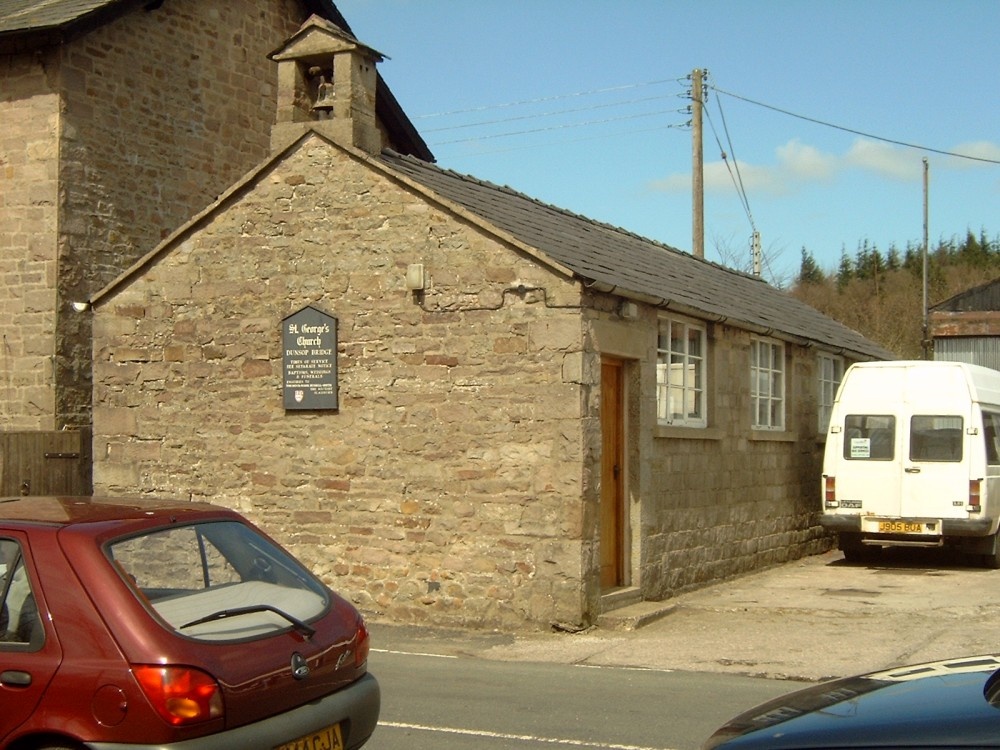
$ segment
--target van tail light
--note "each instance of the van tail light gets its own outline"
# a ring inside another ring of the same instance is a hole
[[[359,620],[356,636],[355,657],[355,667],[360,668],[365,666],[370,650],[370,634],[363,621]]]
[[[968,512],[981,512],[981,480],[970,480],[969,485]]]
[[[834,476],[824,476],[824,496],[825,506],[828,508],[834,508],[838,507],[836,499],[836,482]]]
[[[155,665],[133,666],[133,671],[147,699],[163,719],[172,726],[185,726],[221,717],[224,711],[220,685],[208,673],[189,667]]]

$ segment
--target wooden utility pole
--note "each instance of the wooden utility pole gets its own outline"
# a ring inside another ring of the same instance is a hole
[[[692,163],[693,235],[692,250],[694,257],[704,258],[704,174],[703,151],[702,116],[703,102],[703,69],[694,69],[691,76],[692,82]]]
[[[926,156],[923,160],[923,243],[922,284],[923,317],[922,326],[922,355],[925,360],[930,359],[930,348],[928,314],[928,287],[929,223],[929,163]]]

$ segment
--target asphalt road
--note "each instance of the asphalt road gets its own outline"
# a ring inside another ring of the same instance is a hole
[[[467,656],[441,656],[376,650],[370,657],[370,666],[383,688],[383,706],[378,729],[366,747],[376,750],[483,750],[557,748],[607,748],[619,750],[686,750],[699,747],[706,737],[732,715],[795,687],[794,683],[724,675],[613,667],[589,667],[556,663],[501,662]]]
[[[811,557],[673,598],[662,605],[663,617],[634,631],[595,629],[576,634],[541,632],[509,634],[396,626],[372,621],[373,649],[370,666],[383,685],[383,719],[369,747],[376,749],[469,748],[601,747],[640,750],[694,748],[725,719],[744,709],[810,681],[965,655],[1000,652],[1000,573],[936,550],[890,550],[877,565],[849,565],[838,551]]]

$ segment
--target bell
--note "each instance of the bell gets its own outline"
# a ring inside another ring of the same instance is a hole
[[[333,84],[326,81],[325,77],[321,77],[321,81],[318,87],[316,100],[311,109],[324,113],[328,113],[333,109],[335,96]]]

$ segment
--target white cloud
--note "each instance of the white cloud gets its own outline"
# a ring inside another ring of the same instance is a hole
[[[856,139],[843,158],[843,164],[877,174],[890,179],[902,181],[919,180],[923,170],[921,153],[912,149],[893,146],[889,144],[863,139]]]
[[[706,191],[719,190],[731,190],[737,179],[749,193],[762,192],[774,195],[784,195],[795,189],[799,184],[831,180],[837,170],[837,158],[794,139],[776,149],[776,165],[753,164],[743,161],[730,162],[718,161],[706,163],[704,167],[704,183]],[[676,173],[648,184],[651,190],[666,192],[686,192],[691,190],[691,175],[687,173]]]
[[[779,146],[776,150],[779,166],[779,171],[797,180],[807,182],[826,181],[832,178],[838,169],[837,157],[822,152],[814,147],[802,144],[798,139],[794,139],[783,146]]]
[[[967,159],[956,157],[947,157],[946,165],[948,168],[961,169],[987,165],[983,162],[977,160],[984,159],[994,161],[1000,161],[1000,145],[987,141],[975,141],[956,145],[949,150],[956,154],[960,154],[973,158]]]
[[[795,139],[776,148],[774,164],[753,164],[741,161],[735,162],[716,161],[706,163],[704,169],[704,183],[706,191],[729,190],[733,188],[737,167],[742,184],[749,193],[759,192],[776,196],[785,195],[806,185],[830,182],[845,170],[854,169],[895,181],[912,182],[921,180],[924,154],[917,150],[859,137],[844,154],[831,154]],[[981,159],[1000,161],[1000,145],[986,140],[957,145],[949,151]],[[650,190],[660,192],[689,192],[691,188],[691,173],[676,173],[647,184]],[[983,161],[931,154],[935,163],[943,168],[962,169],[985,165]]]

